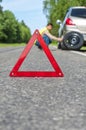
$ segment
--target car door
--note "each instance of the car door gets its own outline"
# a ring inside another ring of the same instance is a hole
[[[66,19],[69,17],[70,9],[68,9],[65,16],[63,21],[61,25],[60,24],[59,32],[59,36],[63,36],[63,35],[65,32],[65,27]]]

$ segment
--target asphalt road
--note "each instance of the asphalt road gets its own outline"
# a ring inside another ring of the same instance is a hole
[[[57,62],[62,70],[64,74],[64,77],[60,78],[55,77],[49,78],[45,78],[39,77],[41,78],[34,77],[36,78],[24,77],[21,78],[17,77],[9,77],[9,74],[18,59],[20,55],[23,50],[23,46],[19,48],[0,48],[0,130],[86,130],[86,56],[80,55],[69,51],[55,50],[55,51],[51,49],[51,51]],[[20,70],[53,70],[52,66],[51,66],[43,52],[34,46],[31,50],[21,67]]]

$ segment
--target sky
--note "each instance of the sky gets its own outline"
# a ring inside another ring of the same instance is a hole
[[[47,22],[46,16],[43,14],[43,0],[2,0],[1,4],[3,8],[3,10],[8,10],[12,11],[16,18],[19,22],[22,20],[24,20],[25,24],[30,28],[31,32],[31,33],[35,33],[33,32],[37,29],[40,29],[45,26],[46,26]]]

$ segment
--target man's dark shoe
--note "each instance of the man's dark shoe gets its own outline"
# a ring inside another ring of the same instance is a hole
[[[61,43],[58,44],[58,49],[61,49]]]
[[[42,47],[40,46],[37,47],[41,50],[42,50]]]

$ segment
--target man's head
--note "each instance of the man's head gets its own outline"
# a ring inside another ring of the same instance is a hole
[[[46,27],[47,27],[48,30],[52,30],[53,26],[53,24],[52,23],[48,23]]]

